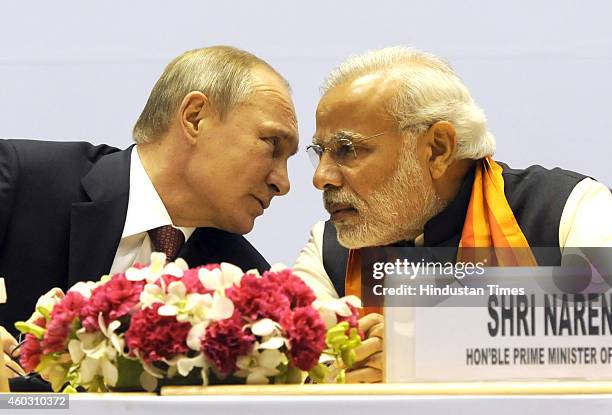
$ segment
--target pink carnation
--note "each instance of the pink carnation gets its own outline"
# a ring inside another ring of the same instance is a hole
[[[351,315],[347,316],[341,316],[337,314],[337,318],[338,324],[345,321],[349,323],[349,327],[347,330],[347,336],[353,328],[357,329],[358,333],[362,340],[365,338],[363,331],[359,329],[359,324],[358,320],[359,316],[359,309],[351,304],[347,303],[348,306],[351,311]]]
[[[244,332],[242,328],[243,324],[241,317],[238,313],[234,313],[233,317],[215,322],[207,327],[206,331],[201,343],[202,349],[204,353],[214,364],[221,374],[227,374],[233,372],[236,368],[236,362],[238,357],[246,355],[251,351],[256,338],[251,334]]]
[[[145,284],[144,281],[129,281],[122,272],[113,276],[110,280],[94,289],[88,302],[81,312],[81,316],[83,320],[83,326],[90,332],[99,330],[98,319],[99,314],[102,313],[106,324],[128,314],[139,301],[139,298]]]
[[[311,305],[315,301],[316,297],[311,288],[306,285],[303,280],[293,274],[290,269],[286,269],[279,272],[268,272],[264,273],[263,278],[268,279],[288,298],[290,304],[290,308],[303,307]]]
[[[175,281],[181,281],[185,286],[188,293],[197,293],[201,294],[212,293],[214,290],[209,290],[204,287],[201,282],[199,278],[199,270],[203,268],[211,270],[220,267],[216,264],[202,266],[195,268],[186,270],[181,278],[166,274],[161,276],[156,282],[157,285],[161,286],[161,280],[166,286]]]
[[[149,307],[138,311],[132,315],[130,325],[125,335],[126,342],[131,355],[135,356],[137,350],[141,358],[147,362],[153,362],[172,358],[178,354],[187,353],[189,350],[186,344],[187,336],[191,328],[191,324],[187,322],[178,322],[174,316],[160,316],[157,311],[163,304],[157,303]]]
[[[226,290],[226,295],[233,302],[236,309],[245,317],[254,321],[263,318],[269,318],[275,321],[280,321],[283,315],[290,311],[290,301],[280,288],[277,281],[272,278],[266,277],[260,278],[250,274],[247,274],[242,278],[239,286],[235,285]]]
[[[42,349],[44,354],[63,351],[66,349],[66,343],[74,322],[82,309],[87,304],[87,299],[77,292],[70,291],[54,306],[51,312],[51,319],[47,325],[47,330],[41,343]]]
[[[308,371],[314,367],[317,363],[325,346],[325,326],[318,312],[313,307],[301,307],[294,310],[293,313],[286,315],[281,324],[287,332],[287,337],[289,338],[291,361],[297,368]]]
[[[24,343],[20,346],[20,364],[26,372],[30,372],[34,371],[40,362],[42,354],[42,348],[40,340],[33,335],[34,334],[26,334]],[[45,328],[46,321],[44,318],[40,318],[34,322],[34,324],[41,327]]]
[[[292,314],[287,314],[281,323],[287,333],[290,344],[290,351],[292,364],[302,370],[307,371],[311,369],[316,365],[325,346],[325,340],[326,330],[325,325],[321,319],[319,313],[313,308],[309,306],[295,309]]]

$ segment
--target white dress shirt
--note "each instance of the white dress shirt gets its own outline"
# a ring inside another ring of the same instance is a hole
[[[612,247],[612,194],[608,188],[595,180],[586,177],[575,186],[565,204],[559,224],[559,245],[562,252],[564,247]],[[306,245],[301,251],[293,267],[294,272],[310,286],[318,298],[339,298],[335,288],[323,265],[323,244],[324,222],[322,221],[314,225],[310,233],[310,238]],[[423,234],[415,239],[415,245],[419,246],[423,244]]]
[[[145,170],[140,159],[136,146],[133,146],[131,153],[129,196],[127,212],[121,239],[110,270],[111,274],[122,272],[136,263],[148,264],[153,247],[147,231],[165,225],[173,225],[171,218]],[[175,227],[183,232],[186,242],[196,228]]]

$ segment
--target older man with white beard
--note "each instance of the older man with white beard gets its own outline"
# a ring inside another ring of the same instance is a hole
[[[330,214],[330,221],[317,223],[311,231],[310,239],[295,263],[294,270],[322,297],[334,297],[351,294],[360,295],[360,272],[356,271],[360,248],[390,245],[440,247],[502,247],[521,248],[514,265],[553,265],[550,258],[542,258],[529,247],[558,247],[560,254],[565,246],[612,246],[612,196],[608,188],[588,177],[556,168],[551,171],[536,165],[520,171],[492,160],[496,142],[487,128],[485,114],[474,102],[468,90],[449,65],[435,56],[412,49],[399,47],[373,51],[347,60],[328,77],[316,113],[316,131],[308,151],[316,167],[313,184],[323,192],[325,207]],[[377,353],[358,363],[361,379],[380,380]]]

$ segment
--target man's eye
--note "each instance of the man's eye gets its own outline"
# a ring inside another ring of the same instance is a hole
[[[278,144],[279,142],[278,137],[273,136],[271,137],[263,137],[262,140],[263,140],[269,144],[270,144],[272,151],[273,157],[276,157],[278,150]]]
[[[354,157],[355,151],[354,152],[354,147],[352,143],[347,142],[345,143],[339,143],[336,149],[336,154],[339,159],[346,159],[350,157]]]
[[[263,140],[270,144],[275,148],[277,147],[278,143],[278,138],[276,137],[263,137],[262,140]]]

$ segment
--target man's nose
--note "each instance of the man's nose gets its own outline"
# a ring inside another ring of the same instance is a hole
[[[342,183],[342,175],[338,166],[329,154],[323,153],[318,164],[313,177],[313,184],[317,189],[322,190],[329,186],[341,187]]]
[[[288,172],[287,163],[279,163],[273,171],[269,174],[267,183],[272,190],[273,196],[281,196],[285,195],[289,192],[290,188],[290,181],[288,176]]]

